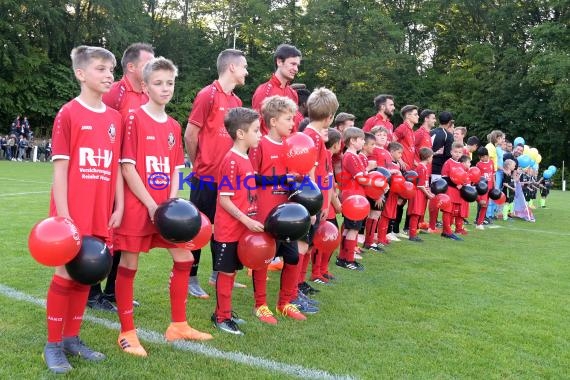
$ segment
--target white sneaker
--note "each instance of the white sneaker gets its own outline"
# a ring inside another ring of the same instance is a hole
[[[403,232],[400,232],[397,236],[401,238],[408,239],[409,237],[408,233],[405,231],[401,231]]]
[[[481,224],[477,224],[475,228],[478,230],[484,230],[484,226]]]
[[[397,242],[401,241],[397,236],[394,232],[387,234],[387,239],[391,242]]]
[[[362,260],[362,256],[359,254],[355,253],[354,255],[354,259]]]

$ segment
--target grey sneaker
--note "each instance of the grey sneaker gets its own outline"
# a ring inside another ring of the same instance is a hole
[[[317,300],[313,299],[306,295],[301,291],[299,289],[298,294],[298,298],[308,303],[309,305],[313,306],[317,306],[321,303]]]
[[[246,324],[246,321],[238,316],[238,314],[234,311],[232,311],[231,314],[231,320],[238,325]]]
[[[218,322],[216,317],[214,313],[211,318],[212,321],[215,327],[221,331],[235,335],[244,335],[244,334],[240,329],[237,323],[235,322],[231,319],[227,319],[220,322]]]
[[[111,303],[103,294],[100,294],[91,299],[88,299],[87,304],[88,307],[94,310],[97,310],[111,312],[115,313],[118,311],[117,310],[116,306]]]
[[[209,295],[202,289],[198,281],[198,277],[196,276],[191,276],[190,279],[188,287],[188,293],[192,296],[203,299],[208,299]]]
[[[295,300],[291,301],[291,304],[295,305],[300,312],[304,314],[315,314],[319,312],[319,308],[313,305],[311,305],[306,301],[298,297]]]
[[[78,336],[73,337],[65,338],[63,340],[63,349],[66,354],[73,356],[78,356],[86,360],[91,361],[103,361],[106,357],[105,355],[99,352],[93,350],[87,346],[84,342],[80,340]]]
[[[47,342],[44,348],[43,357],[49,370],[57,374],[61,374],[66,373],[72,370],[73,368],[68,361],[65,355],[63,346],[62,342],[51,343]]]

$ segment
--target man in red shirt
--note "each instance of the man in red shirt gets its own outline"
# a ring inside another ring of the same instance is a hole
[[[296,91],[292,88],[290,84],[293,80],[298,72],[301,61],[301,53],[296,47],[286,44],[281,44],[276,49],[274,56],[275,71],[270,80],[258,86],[252,98],[252,108],[260,112],[262,103],[265,98],[276,95],[288,97],[298,104],[298,96]],[[294,119],[295,123],[293,132],[296,132],[299,124],[304,118],[301,112],[297,111]],[[263,118],[260,118],[262,135],[268,134],[268,129]]]
[[[235,49],[227,49],[218,54],[217,63],[218,79],[204,88],[197,94],[192,107],[184,137],[189,159],[193,166],[193,174],[183,181],[190,181],[191,192],[190,201],[214,223],[214,218],[216,211],[216,205],[219,171],[222,160],[233,145],[233,141],[224,125],[224,117],[231,108],[241,107],[242,102],[233,91],[235,87],[244,85],[246,76],[248,75],[246,58],[243,52]],[[189,291],[191,295],[200,298],[209,298],[209,296],[200,286],[197,275],[200,258],[201,250],[193,250],[194,262],[190,277]]]
[[[129,112],[137,109],[142,105],[148,102],[148,95],[143,91],[142,84],[142,71],[147,62],[154,57],[154,51],[151,45],[144,43],[134,43],[127,47],[123,54],[121,61],[123,73],[123,77],[112,85],[111,90],[107,93],[103,94],[103,102],[108,106],[120,112],[122,118],[124,119]],[[117,270],[121,256],[121,250],[114,250],[113,257],[113,264],[112,269],[107,279],[104,292],[102,290],[100,284],[92,286],[90,292],[87,305],[93,309],[113,312],[117,311],[116,307],[111,303],[115,301],[115,283],[117,274]],[[135,306],[139,305],[137,301],[134,301]]]
[[[420,114],[420,120],[422,121],[422,125],[414,132],[415,160],[418,164],[421,161],[419,156],[419,152],[421,148],[432,148],[432,144],[430,132],[435,125],[436,120],[436,116],[434,111],[429,109],[424,109]],[[431,165],[427,168],[430,169]]]
[[[388,132],[388,142],[395,141],[393,137],[393,126],[390,121],[390,117],[392,117],[395,108],[394,104],[393,95],[386,95],[378,95],[374,100],[374,105],[377,111],[377,114],[367,119],[362,129],[365,132],[370,132],[374,126],[383,126]]]

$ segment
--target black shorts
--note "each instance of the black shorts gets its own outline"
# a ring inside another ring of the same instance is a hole
[[[311,246],[313,245],[313,240],[314,234],[316,230],[319,226],[320,220],[318,217],[319,214],[317,214],[317,218],[315,224],[312,224],[309,229],[308,233],[300,239],[299,240],[304,242]]]
[[[355,230],[360,231],[360,230],[364,224],[365,219],[360,220],[358,221],[354,221],[345,217],[343,223],[344,229],[347,230]]]
[[[374,199],[367,197],[365,198],[369,201],[370,207],[370,209],[373,211],[381,211],[381,208],[376,205],[376,200],[372,200]]]
[[[549,194],[549,190],[548,188],[544,188],[543,190],[542,188],[540,192],[541,196],[542,197],[547,197]]]
[[[212,224],[214,223],[214,218],[216,210],[217,194],[217,182],[202,181],[196,176],[191,177],[191,184],[190,201],[203,213],[209,218]]]
[[[296,265],[298,263],[299,259],[298,245],[297,241],[288,242],[282,241],[277,241],[276,257],[277,255],[283,258],[284,263],[292,265]]]
[[[338,230],[339,227],[338,222],[336,218],[330,218],[332,219],[327,219],[328,222],[330,222],[337,227]]]
[[[213,270],[228,273],[232,273],[238,270],[243,269],[243,265],[239,260],[237,252],[238,242],[233,242],[225,243],[219,242],[212,240],[211,244],[212,248],[213,262]]]

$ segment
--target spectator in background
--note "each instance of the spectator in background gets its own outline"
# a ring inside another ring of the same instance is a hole
[[[7,149],[8,135],[4,135],[0,140],[0,145],[2,153],[4,159],[8,159],[7,156]]]
[[[27,139],[24,135],[21,135],[18,144],[18,156],[17,161],[22,161],[26,159],[26,151],[29,145],[29,143]]]
[[[16,151],[17,149],[16,138],[14,134],[12,134],[8,139],[7,147],[7,151],[8,155],[7,159],[12,161],[16,161]]]

